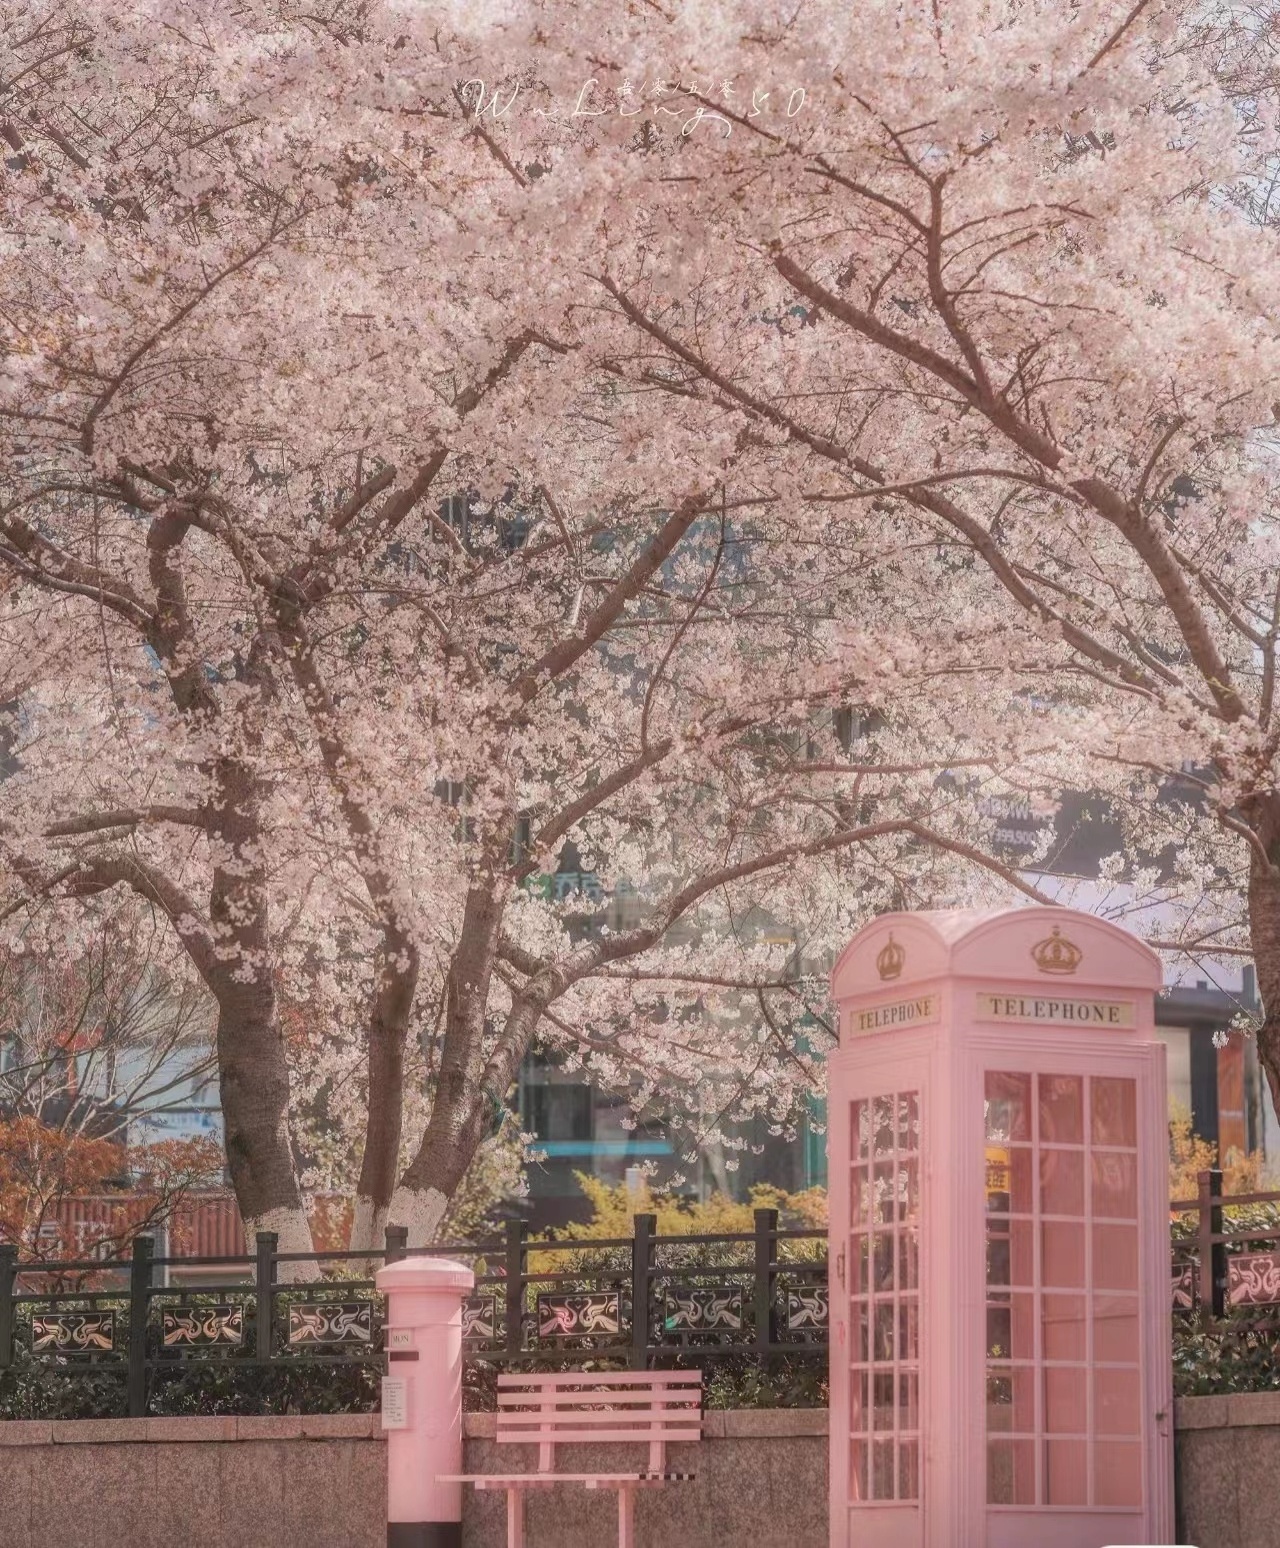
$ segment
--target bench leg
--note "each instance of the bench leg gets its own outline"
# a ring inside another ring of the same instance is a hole
[[[618,1489],[618,1548],[634,1548],[634,1517],[635,1489],[624,1486]]]
[[[507,1506],[507,1548],[524,1548],[525,1538],[525,1490],[517,1488],[506,1490]]]

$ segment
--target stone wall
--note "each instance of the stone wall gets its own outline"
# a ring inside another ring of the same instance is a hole
[[[0,1423],[0,1545],[9,1548],[282,1548],[385,1548],[385,1447],[371,1417],[342,1415],[293,1418],[224,1418]]]
[[[1176,1442],[1179,1542],[1195,1544],[1199,1548],[1273,1548],[1280,1543],[1280,1392],[1179,1399],[1176,1406]]]
[[[328,1415],[274,1418],[213,1418],[0,1423],[0,1545],[6,1548],[282,1548],[385,1548],[385,1451],[377,1416]],[[796,1410],[708,1412],[701,1445],[670,1448],[670,1468],[697,1472],[696,1481],[640,1492],[636,1511],[639,1548],[742,1548],[826,1548],[826,1412]],[[568,1487],[534,1495],[528,1503],[528,1548],[595,1548],[614,1540],[615,1496]],[[466,1470],[534,1469],[534,1448],[494,1446],[492,1414],[467,1415]],[[464,1491],[464,1548],[501,1548],[505,1543],[505,1496],[468,1490]],[[639,1447],[566,1447],[559,1464],[564,1471],[646,1467],[647,1453]]]
[[[312,1548],[385,1548],[385,1452],[377,1416],[326,1416],[0,1423],[0,1544],[5,1548]],[[671,1448],[671,1467],[697,1472],[696,1482],[642,1492],[636,1505],[639,1548],[826,1548],[826,1411],[741,1411],[707,1413],[701,1445]],[[1179,1400],[1177,1406],[1178,1542],[1204,1548],[1273,1548],[1280,1543],[1280,1392]],[[529,1548],[596,1548],[613,1540],[614,1496],[565,1487],[529,1498]],[[534,1467],[533,1449],[505,1447],[498,1458],[491,1415],[467,1415],[467,1471]],[[465,1491],[464,1548],[501,1548],[505,1541],[504,1495]],[[560,1460],[564,1470],[645,1466],[644,1453],[619,1447],[571,1447]]]

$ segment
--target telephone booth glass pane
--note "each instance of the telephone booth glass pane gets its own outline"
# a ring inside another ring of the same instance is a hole
[[[1140,1505],[1141,1377],[1138,1330],[1138,1203],[1136,1082],[1132,1079],[988,1070],[985,1079],[988,1502],[993,1505],[1124,1506]]]
[[[853,1503],[919,1499],[919,1301],[920,1117],[917,1091],[886,1094],[851,1103],[851,1173],[847,1288],[850,1298],[850,1489]]]

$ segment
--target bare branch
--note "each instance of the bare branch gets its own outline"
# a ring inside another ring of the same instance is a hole
[[[44,835],[48,838],[76,836],[113,829],[133,827],[147,823],[170,823],[207,830],[210,820],[209,814],[195,809],[161,804],[89,814],[55,823],[44,829]]]
[[[302,211],[272,229],[269,235],[210,279],[189,300],[153,331],[126,357],[108,383],[92,404],[82,423],[79,447],[85,456],[92,455],[97,422],[126,382],[134,368],[167,336],[178,329],[225,281],[249,267],[273,246],[283,234],[292,229],[304,219],[306,212]]]
[[[698,491],[687,496],[667,518],[626,572],[612,587],[578,630],[558,642],[515,679],[512,691],[526,703],[530,702],[546,683],[560,677],[597,643],[621,616],[627,604],[637,596],[681,541],[698,516],[708,507],[710,496]]]
[[[1151,2],[1151,0],[1137,0],[1120,26],[1103,44],[1095,53],[1084,67],[1083,74],[1092,69],[1115,48],[1119,45],[1128,31]]]

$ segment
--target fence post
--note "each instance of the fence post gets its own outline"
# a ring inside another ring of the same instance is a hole
[[[633,1216],[632,1273],[632,1334],[631,1367],[640,1370],[647,1369],[650,1333],[650,1280],[652,1261],[652,1241],[657,1218],[655,1214],[644,1213]]]
[[[256,1358],[270,1360],[272,1353],[272,1329],[274,1309],[274,1296],[271,1288],[274,1269],[274,1256],[278,1248],[278,1233],[258,1231],[256,1235],[255,1301],[256,1307]]]
[[[1225,1244],[1212,1238],[1223,1230],[1221,1204],[1213,1201],[1222,1197],[1222,1171],[1215,1168],[1197,1173],[1198,1193],[1198,1225],[1199,1315],[1201,1326],[1206,1328],[1225,1314],[1225,1295],[1227,1274]]]
[[[0,1245],[0,1369],[7,1368],[12,1362],[14,1330],[14,1287],[16,1282],[18,1250],[16,1245]]]
[[[408,1227],[401,1225],[388,1225],[384,1228],[385,1264],[390,1264],[404,1259],[407,1255],[407,1245]]]
[[[754,1317],[757,1349],[762,1354],[768,1354],[776,1341],[775,1279],[774,1255],[776,1246],[774,1234],[778,1227],[778,1211],[771,1209],[756,1209],[754,1213],[755,1251]]]
[[[527,1228],[524,1221],[510,1218],[506,1225],[504,1322],[505,1326],[505,1353],[509,1356],[519,1355],[523,1346],[523,1316],[525,1277],[527,1267],[526,1236]]]
[[[144,1418],[148,1405],[146,1357],[154,1239],[148,1235],[139,1235],[133,1240],[130,1270],[128,1350],[127,1355],[127,1413],[130,1418]]]

